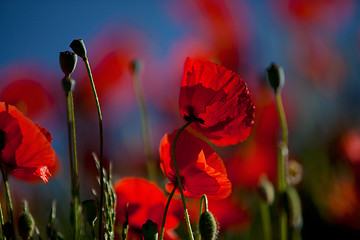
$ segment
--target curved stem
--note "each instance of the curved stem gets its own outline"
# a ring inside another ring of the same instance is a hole
[[[101,110],[96,90],[91,71],[88,59],[86,56],[83,60],[86,66],[87,71],[91,85],[96,104],[98,116],[99,124],[100,145],[100,153],[99,157],[100,163],[100,199],[99,218],[99,239],[102,239],[102,232],[103,210],[104,194],[103,163],[103,130],[102,117]]]
[[[287,239],[287,213],[282,199],[286,191],[287,185],[286,176],[287,172],[288,150],[288,132],[285,114],[280,93],[280,91],[276,91],[275,94],[277,110],[279,115],[282,133],[282,140],[278,152],[278,169],[277,167],[278,175],[278,183],[277,188],[280,200],[280,209],[279,222],[280,234],[279,239],[283,240]]]
[[[166,218],[168,209],[169,206],[172,198],[177,187],[176,184],[173,189],[168,198],[165,208],[163,218],[161,229],[160,240],[163,240],[165,227]]]
[[[199,218],[199,220],[203,211],[203,205],[205,205],[205,211],[208,211],[208,200],[206,195],[204,194],[203,194],[200,200]],[[197,235],[197,239],[200,240],[201,238],[200,232],[198,228],[197,234],[195,235]]]
[[[180,174],[178,168],[176,158],[175,149],[177,140],[180,134],[186,127],[192,123],[192,121],[189,121],[178,131],[174,139],[174,140],[172,148],[172,155],[177,178],[177,182],[181,196],[183,206],[184,210],[185,218],[188,232],[191,240],[194,240],[194,237],[192,231],[189,217],[188,212],[186,207],[185,198],[183,191]]]

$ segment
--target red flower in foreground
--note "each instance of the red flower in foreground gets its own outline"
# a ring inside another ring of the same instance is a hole
[[[227,173],[223,161],[212,149],[207,143],[184,130],[179,136],[176,145],[175,153],[184,192],[184,195],[188,197],[200,198],[203,194],[207,195],[209,199],[223,199],[227,197],[231,194],[231,183],[227,176]],[[175,131],[171,134],[166,134],[161,141],[160,149],[161,167],[164,173],[170,181],[171,183],[166,186],[167,190],[170,192],[177,183],[176,174],[172,158],[172,145],[177,131]]]
[[[142,231],[142,226],[149,218],[158,225],[158,231],[160,234],[160,230],[165,207],[167,201],[162,190],[155,184],[140,178],[125,178],[115,184],[115,192],[117,197],[116,216],[117,220],[122,224],[125,219],[127,204],[129,204],[128,209],[129,230],[130,240],[132,236],[138,240]],[[171,231],[177,227],[179,220],[175,212],[176,210],[176,206],[174,206],[175,201],[172,201],[168,211],[165,226],[165,239],[175,239],[169,236],[174,233]]]
[[[254,106],[250,96],[246,85],[241,78],[231,71],[221,66],[211,62],[205,61],[186,59],[183,80],[181,86],[179,103],[180,107],[180,112],[183,118],[188,121],[194,121],[192,127],[201,132],[215,144],[224,146],[238,143],[246,139],[253,125],[254,119]]]
[[[51,175],[51,173],[55,168],[55,153],[50,144],[52,140],[51,135],[46,129],[34,124],[31,120],[26,117],[14,107],[0,101],[0,164],[10,174],[17,178],[29,181],[35,181],[41,178],[46,183]]]

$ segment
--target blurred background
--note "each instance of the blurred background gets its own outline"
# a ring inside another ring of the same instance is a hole
[[[61,86],[62,73],[58,62],[59,52],[70,50],[69,45],[73,39],[82,38],[86,45],[103,113],[104,127],[104,157],[107,164],[112,163],[114,183],[125,176],[146,176],[146,161],[141,134],[140,117],[129,69],[129,63],[136,59],[142,62],[141,79],[148,111],[153,156],[158,161],[158,149],[161,137],[184,125],[178,110],[178,99],[183,67],[186,56],[214,61],[239,74],[247,84],[256,108],[255,126],[246,141],[235,146],[215,148],[224,161],[234,189],[229,203],[214,210],[221,228],[220,239],[262,239],[258,229],[260,220],[256,190],[260,175],[266,174],[274,183],[276,179],[276,149],[279,136],[279,125],[273,96],[265,81],[264,71],[273,61],[284,68],[286,81],[282,95],[289,127],[289,144],[290,166],[294,173],[292,180],[301,195],[304,222],[302,233],[303,239],[328,238],[359,239],[360,235],[360,57],[360,6],[357,0],[325,0],[227,1],[207,0],[157,1],[108,1],[104,2],[80,1],[0,1],[0,100],[16,106],[31,119],[49,130],[54,138],[52,145],[57,153],[59,165],[57,171],[48,184],[30,184],[14,179],[10,180],[16,212],[20,210],[22,200],[27,199],[40,231],[44,231],[52,200],[56,199],[58,207],[58,228],[65,233],[71,228],[69,221],[70,186],[65,96]],[[82,199],[92,198],[91,188],[98,189],[95,178],[98,174],[90,152],[99,152],[97,113],[83,62],[80,58],[72,76],[76,81],[74,95],[80,170],[80,184]],[[158,180],[161,187],[167,182],[159,167]]]

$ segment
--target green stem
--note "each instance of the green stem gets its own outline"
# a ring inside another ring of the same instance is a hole
[[[0,226],[3,226],[4,224],[2,209],[1,202],[0,203]],[[0,239],[2,240],[4,239],[4,235],[2,229],[2,227],[0,227]]]
[[[264,237],[264,240],[270,240],[272,239],[271,226],[270,214],[269,210],[269,206],[266,202],[262,201],[260,201],[260,210],[262,221]]]
[[[93,78],[90,67],[89,62],[87,57],[86,56],[83,60],[86,66],[87,71],[91,85],[96,105],[97,109],[99,124],[99,132],[100,140],[99,138],[100,144],[100,153],[99,157],[100,163],[100,198],[99,219],[99,239],[103,239],[102,231],[102,227],[103,215],[102,211],[103,211],[104,194],[103,163],[103,130],[102,117],[100,105],[97,94]]]
[[[191,240],[194,240],[194,237],[192,231],[189,217],[187,207],[186,209],[185,197],[183,191],[180,174],[178,168],[176,158],[175,149],[177,140],[180,134],[186,127],[192,123],[193,122],[189,121],[178,131],[174,139],[172,150],[172,154],[173,158],[174,166],[176,173],[177,178],[177,182],[181,196],[183,206],[184,210],[185,218],[188,232]]]
[[[176,184],[173,189],[168,198],[165,208],[163,218],[161,229],[160,240],[163,240],[165,227],[166,218],[168,209],[169,206],[172,198],[177,187]]]
[[[14,234],[14,226],[13,213],[13,209],[10,192],[10,189],[8,181],[8,175],[6,170],[2,168],[2,167],[0,163],[2,173],[5,190],[7,206],[8,216],[8,220],[10,223],[12,234]]]
[[[147,166],[148,176],[150,181],[156,181],[156,167],[155,163],[151,149],[150,138],[149,124],[148,115],[146,107],[146,103],[142,87],[141,87],[139,74],[138,72],[134,70],[133,77],[133,84],[135,93],[137,100],[140,113],[142,135],[145,153],[147,161]]]
[[[72,213],[74,220],[74,239],[80,239],[80,225],[81,223],[79,209],[80,204],[79,191],[78,167],[77,161],[76,132],[75,123],[74,108],[72,92],[66,93],[67,105],[68,127],[68,131],[70,159],[71,183],[71,188],[73,205],[72,208]]]
[[[278,152],[278,182],[277,187],[280,204],[279,205],[280,209],[279,220],[280,235],[278,239],[283,240],[287,239],[287,213],[285,207],[283,203],[283,197],[286,191],[287,187],[286,174],[287,174],[288,148],[288,132],[285,114],[280,93],[280,91],[276,91],[275,94],[277,110],[279,115],[282,133],[282,140]]]
[[[206,195],[204,194],[203,194],[200,200],[199,216],[199,219],[203,211],[203,205],[205,205],[205,211],[208,211],[208,200]],[[201,239],[201,235],[199,229],[197,232],[197,239],[199,240]]]

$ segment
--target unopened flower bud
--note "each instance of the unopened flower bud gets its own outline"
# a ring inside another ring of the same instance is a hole
[[[148,219],[145,224],[142,225],[142,232],[144,240],[157,240],[158,238],[158,228],[156,223],[155,223],[149,219]]]
[[[75,53],[76,54],[84,60],[86,58],[86,54],[87,54],[85,45],[82,39],[75,39],[75,41],[74,39],[70,45],[70,47]]]
[[[212,213],[211,212],[206,210],[201,214],[199,224],[199,230],[201,235],[201,239],[204,240],[215,240],[217,235],[217,226],[216,221]]]
[[[27,207],[27,202],[24,202],[24,209],[20,216],[18,220],[18,226],[19,234],[23,240],[26,240],[31,239],[35,226],[35,224],[32,216],[28,210]]]
[[[260,182],[259,180],[258,192],[261,199],[269,205],[270,205],[274,202],[275,194],[274,187],[272,183],[264,176],[265,177],[261,177]]]
[[[133,74],[135,73],[139,73],[141,70],[143,66],[142,62],[139,60],[132,60],[134,61],[130,62],[130,67],[129,65],[130,70]]]
[[[60,64],[62,70],[65,75],[66,76],[70,75],[74,70],[76,66],[77,61],[77,57],[74,52],[68,51],[64,51],[66,52],[60,52],[59,56],[59,60]]]
[[[282,67],[279,66],[273,63],[266,69],[266,76],[268,81],[270,85],[274,90],[276,92],[282,89],[285,80],[284,73]]]
[[[73,91],[75,86],[75,80],[69,76],[65,76],[62,80],[62,86],[64,90],[67,94]]]

